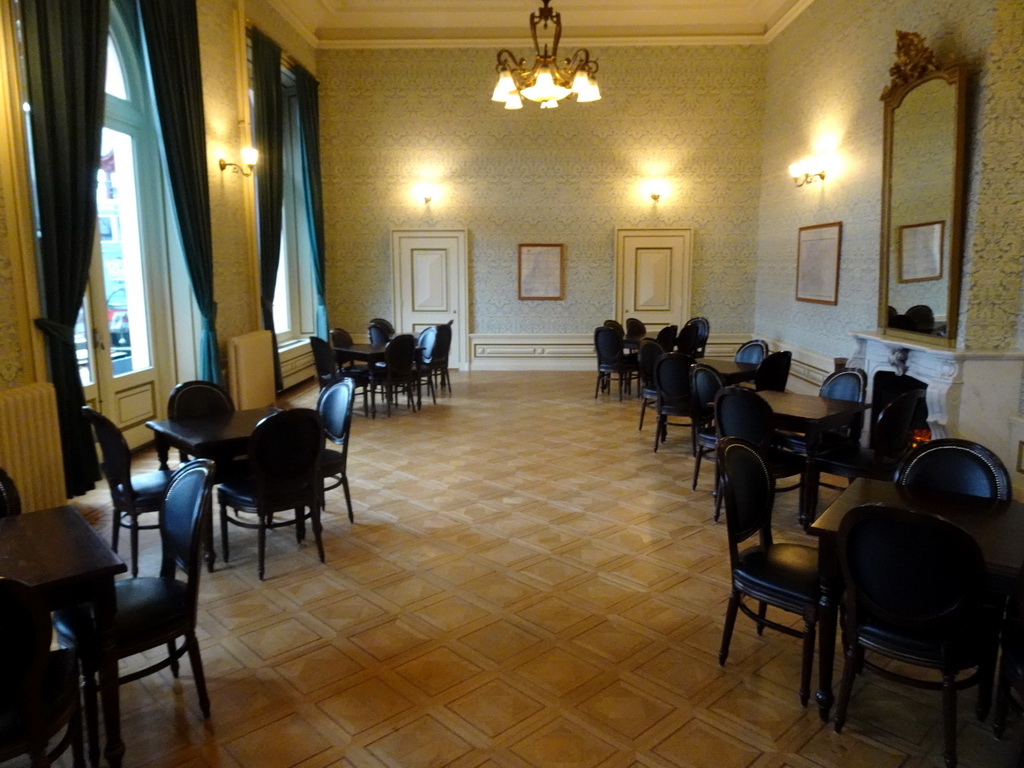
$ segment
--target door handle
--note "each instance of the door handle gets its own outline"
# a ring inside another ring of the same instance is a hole
[[[102,351],[106,351],[106,347],[98,330],[94,327],[92,330],[93,336],[93,344],[95,348]]]

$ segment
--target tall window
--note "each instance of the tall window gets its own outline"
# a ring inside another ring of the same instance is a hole
[[[279,345],[316,334],[316,301],[312,270],[312,259],[303,175],[298,108],[293,75],[287,68],[282,68],[285,105],[283,161],[284,179],[281,254],[274,297],[274,321]]]

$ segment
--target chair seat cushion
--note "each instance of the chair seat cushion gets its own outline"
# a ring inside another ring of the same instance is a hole
[[[43,690],[43,699],[46,709],[44,716],[48,722],[55,722],[73,706],[74,698],[78,696],[78,669],[76,656],[74,650],[65,648],[50,652],[48,657]],[[12,685],[0,686],[0,743],[4,746],[22,741],[26,738],[25,725]]]
[[[861,626],[857,633],[859,641],[866,649],[878,651],[888,656],[909,661],[924,666],[939,668],[943,667],[943,655],[946,645],[944,636],[921,630],[913,630],[894,626],[873,616]],[[956,650],[952,662],[957,669],[965,669],[978,665],[986,643],[996,643],[998,623],[995,610],[988,606],[980,606],[973,620],[963,623],[961,634],[954,637],[948,647]]]
[[[793,452],[777,448],[770,447],[763,450],[763,455],[771,470],[773,475],[777,478],[789,477],[803,473],[806,466],[806,458]]]
[[[340,451],[334,449],[326,448],[321,452],[321,472],[324,477],[340,474],[345,470],[346,458]]]
[[[754,597],[763,596],[771,601],[804,604],[817,602],[820,592],[820,585],[818,573],[818,554],[816,548],[798,544],[776,543],[767,549],[756,547],[740,553],[740,562],[733,571],[734,582],[744,592]]]
[[[880,461],[876,463],[875,452],[871,449],[863,447],[857,444],[845,444],[823,452],[815,456],[814,463],[821,471],[846,477],[853,476],[866,477],[878,479],[892,479],[897,465],[897,461]]]
[[[219,504],[237,509],[255,510],[257,502],[257,486],[256,477],[248,476],[223,483],[218,487],[218,500]],[[269,489],[268,497],[263,500],[266,508],[274,510],[293,509],[303,505],[295,500],[304,494],[297,493],[294,488],[289,487],[281,490],[280,494],[275,496],[273,487]],[[310,493],[317,493],[314,488]]]
[[[133,492],[133,502],[137,511],[153,511],[158,510],[173,472],[169,470],[159,470],[154,472],[142,473],[132,476],[131,480]],[[116,504],[123,504],[124,500],[123,488],[119,487],[114,495]]]

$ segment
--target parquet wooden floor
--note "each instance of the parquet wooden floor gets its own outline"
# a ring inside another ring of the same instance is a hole
[[[711,522],[713,467],[706,466],[693,492],[688,429],[674,428],[658,454],[652,453],[653,419],[637,431],[638,401],[593,396],[593,373],[454,373],[454,393],[414,414],[402,409],[389,418],[354,417],[350,468],[356,524],[349,525],[340,493],[331,493],[325,523],[326,564],[319,564],[311,541],[299,545],[288,528],[269,534],[266,582],[256,580],[255,533],[232,529],[232,560],[203,575],[199,624],[213,717],[202,721],[187,663],[176,682],[167,671],[121,687],[127,766],[365,767],[486,766],[601,768],[636,766],[731,768],[941,767],[940,697],[861,676],[841,736],[797,703],[799,641],[769,631],[761,638],[741,616],[726,666],[716,663],[729,582],[724,525]],[[974,692],[960,695],[960,765],[981,768],[1009,765],[1021,729],[1016,718],[1001,743],[973,718]],[[109,534],[106,485],[80,500],[89,518]],[[795,494],[782,495],[775,516],[784,537],[805,538],[795,524]],[[143,571],[157,570],[156,535],[143,533]],[[283,405],[313,405],[316,392],[307,386],[282,398]],[[138,458],[137,470],[156,463],[150,450]]]

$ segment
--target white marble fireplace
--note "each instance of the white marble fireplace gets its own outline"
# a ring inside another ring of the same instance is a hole
[[[869,332],[853,332],[856,347],[848,362],[848,366],[862,368],[868,375],[868,401],[872,399],[875,374],[882,371],[911,376],[927,384],[926,396],[928,423],[934,437],[960,437],[984,444],[999,455],[1010,470],[1020,491],[1024,477],[1018,473],[1018,441],[1012,433],[1011,422],[1017,420],[1024,367],[1024,351],[978,351],[930,347]]]

